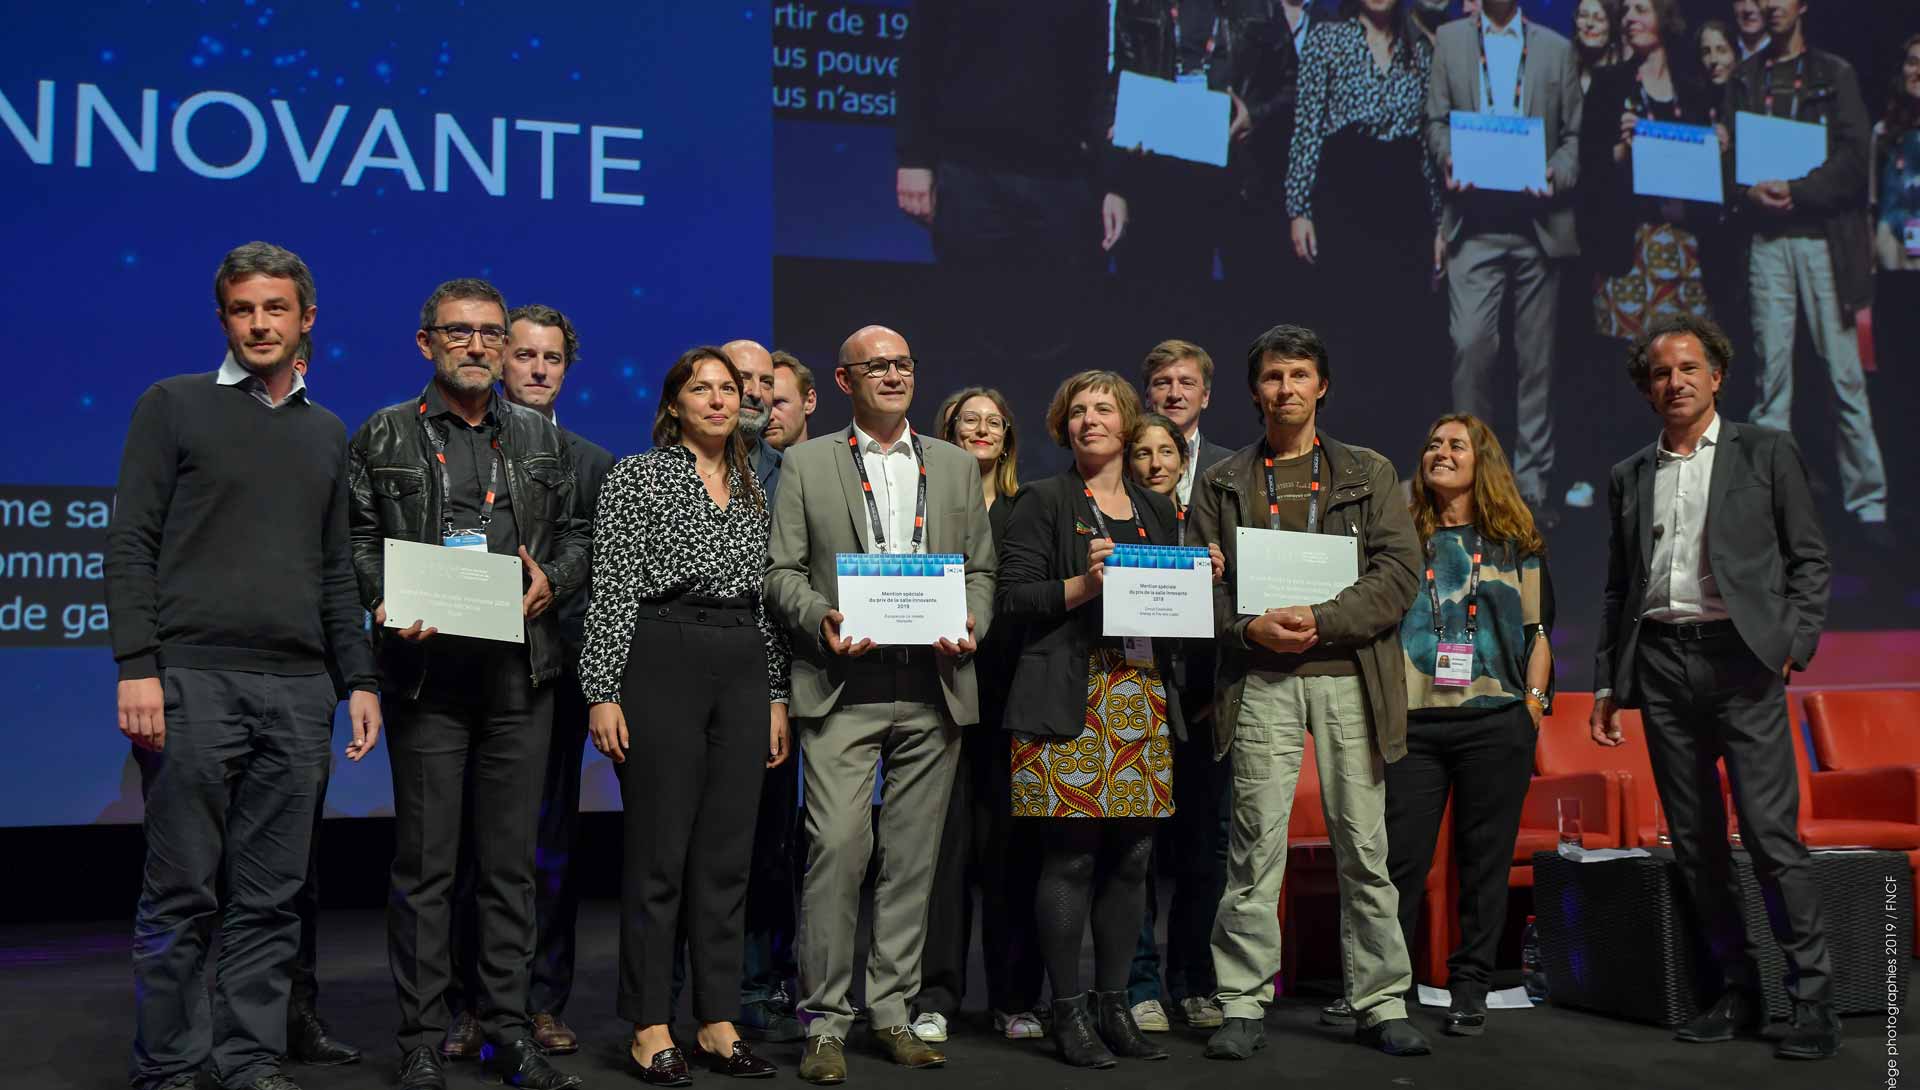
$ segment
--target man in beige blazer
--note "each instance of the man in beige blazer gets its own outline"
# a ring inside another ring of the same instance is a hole
[[[959,754],[959,731],[980,719],[972,651],[989,624],[996,558],[975,460],[956,446],[912,432],[906,420],[915,385],[915,362],[903,337],[889,329],[871,325],[851,335],[841,348],[834,380],[853,402],[853,425],[787,449],[775,512],[765,593],[769,615],[789,631],[794,647],[791,712],[799,720],[808,849],[799,944],[803,1017],[809,1033],[799,1075],[821,1085],[845,1081],[844,1040],[854,1021],[851,989],[860,888],[874,848],[871,805],[877,765],[885,767],[879,834],[883,865],[878,876],[865,993],[875,1045],[895,1062],[910,1067],[939,1066],[945,1058],[912,1034],[908,1002],[919,988],[927,898]],[[870,552],[964,554],[970,638],[931,646],[880,646],[841,638],[835,556]]]
[[[1578,144],[1583,100],[1574,53],[1565,37],[1524,17],[1518,0],[1485,0],[1478,15],[1445,24],[1437,33],[1428,93],[1426,136],[1428,149],[1449,187],[1440,228],[1447,244],[1446,265],[1453,358],[1452,409],[1496,419],[1489,385],[1501,344],[1501,310],[1511,292],[1518,377],[1513,470],[1519,490],[1540,521],[1549,525],[1556,521],[1549,494],[1554,459],[1551,366],[1555,352],[1559,280],[1565,260],[1579,255],[1571,198],[1578,178]],[[1478,191],[1461,187],[1454,179],[1450,119],[1453,110],[1542,118],[1547,159],[1547,192],[1534,193]]]

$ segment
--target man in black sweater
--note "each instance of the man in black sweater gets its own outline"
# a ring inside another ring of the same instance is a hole
[[[188,1090],[204,1073],[229,1090],[296,1090],[278,1069],[286,1045],[289,967],[298,947],[300,920],[293,903],[307,876],[310,840],[326,777],[336,692],[330,661],[351,693],[352,760],[372,750],[382,725],[373,664],[355,594],[349,546],[345,431],[340,419],[308,400],[294,357],[316,314],[312,274],[295,254],[258,241],[229,252],[215,277],[216,303],[230,349],[218,372],[176,376],[151,386],[136,405],[123,455],[106,573],[120,728],[136,746],[165,756],[151,776],[146,799],[147,857],[134,934],[137,1021],[130,1076],[136,1090]],[[217,911],[222,937],[210,1003],[200,975]]]
[[[415,343],[434,371],[422,393],[373,414],[348,444],[353,562],[364,606],[374,614],[378,666],[388,699],[396,845],[388,912],[389,958],[400,1003],[400,1090],[445,1090],[439,1045],[447,1031],[453,967],[451,892],[463,839],[472,849],[479,1019],[493,1074],[511,1086],[556,1090],[580,1083],[547,1062],[527,1013],[529,964],[533,955],[535,845],[557,684],[568,664],[554,609],[570,600],[587,580],[591,531],[576,505],[574,468],[557,428],[540,414],[497,396],[508,338],[507,307],[499,291],[482,279],[455,279],[438,287],[423,306]],[[387,628],[384,556],[386,538],[519,556],[528,580],[523,597],[524,643],[438,635],[418,619],[398,618]]]

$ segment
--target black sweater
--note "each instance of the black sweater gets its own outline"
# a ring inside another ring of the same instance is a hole
[[[377,686],[347,545],[346,432],[337,416],[299,396],[271,410],[242,387],[219,385],[213,372],[167,378],[148,389],[136,405],[126,442],[108,545],[106,588],[113,649],[121,680],[154,677],[167,666],[294,675],[327,672],[332,665],[347,689],[374,691]]]

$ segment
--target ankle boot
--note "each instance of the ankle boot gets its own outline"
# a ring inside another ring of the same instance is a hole
[[[1093,1018],[1088,1007],[1088,992],[1056,1000],[1052,1004],[1052,1035],[1063,1060],[1073,1066],[1087,1068],[1110,1068],[1117,1062],[1096,1032]]]
[[[1152,1043],[1139,1028],[1127,1003],[1127,993],[1123,990],[1109,992],[1093,991],[1099,1035],[1115,1055],[1146,1060],[1165,1060],[1170,1054]]]

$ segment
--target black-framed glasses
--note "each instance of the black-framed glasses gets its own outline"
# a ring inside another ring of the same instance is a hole
[[[848,365],[849,369],[872,379],[883,378],[891,368],[903,377],[913,375],[917,364],[916,358],[910,356],[889,358],[882,357]]]
[[[429,332],[438,332],[444,337],[449,346],[458,346],[468,344],[477,333],[482,343],[486,347],[503,347],[508,337],[508,330],[503,327],[495,325],[476,327],[464,324],[427,325],[423,329]]]

